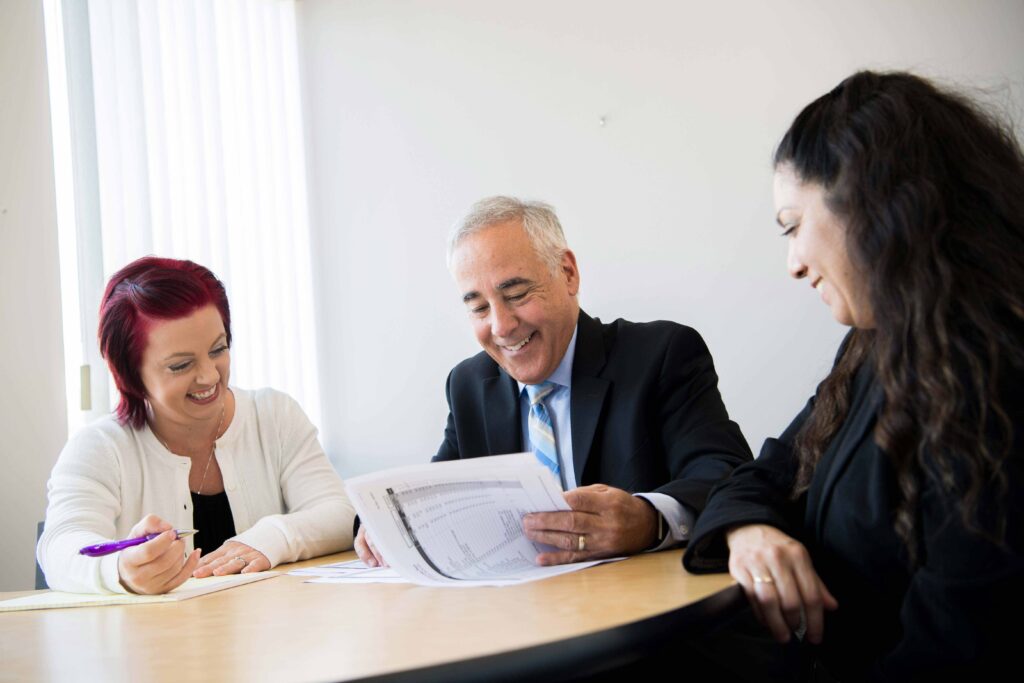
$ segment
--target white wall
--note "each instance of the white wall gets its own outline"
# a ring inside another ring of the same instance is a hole
[[[769,154],[797,110],[858,68],[903,68],[986,89],[1020,120],[1024,105],[1024,3],[921,0],[730,2],[524,0],[514,3],[462,1],[304,0],[298,4],[319,297],[325,445],[344,475],[428,459],[440,442],[446,410],[442,386],[450,366],[477,350],[444,264],[443,245],[448,227],[474,199],[500,192],[553,202],[581,265],[584,309],[605,319],[672,319],[697,327],[713,351],[727,406],[754,448],[786,425],[827,370],[842,332],[811,289],[786,277],[784,243],[772,221]]]
[[[66,437],[66,429],[56,217],[42,2],[30,0],[13,0],[0,3],[0,326],[0,467],[0,591],[32,589],[34,580],[35,524],[45,517],[45,483]]]

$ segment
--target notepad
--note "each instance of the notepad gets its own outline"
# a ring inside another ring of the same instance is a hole
[[[0,612],[62,608],[163,603],[182,601],[203,595],[278,576],[281,572],[267,571],[221,576],[214,576],[202,578],[191,578],[171,592],[159,595],[111,594],[82,594],[57,591],[49,591],[3,601],[0,601]]]

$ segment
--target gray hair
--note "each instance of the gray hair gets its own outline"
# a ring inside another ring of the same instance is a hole
[[[469,211],[453,228],[449,235],[447,250],[447,265],[450,270],[455,249],[467,237],[492,225],[512,220],[518,220],[529,238],[536,253],[548,266],[552,272],[557,272],[563,255],[569,249],[560,224],[552,206],[544,203],[533,201],[523,201],[516,198],[504,196],[492,196],[476,202]]]

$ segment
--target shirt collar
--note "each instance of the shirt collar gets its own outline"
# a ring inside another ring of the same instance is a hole
[[[578,328],[577,324],[567,349],[560,363],[554,371],[546,380],[562,387],[571,388],[572,371]],[[526,385],[517,381],[520,394],[521,394]]]

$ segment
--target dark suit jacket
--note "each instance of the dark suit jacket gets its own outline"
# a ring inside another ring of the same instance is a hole
[[[893,513],[902,496],[887,457],[873,439],[873,430],[884,399],[870,367],[864,366],[855,377],[849,414],[816,468],[809,491],[794,501],[790,495],[797,468],[792,442],[813,408],[813,398],[779,438],[767,440],[757,460],[740,468],[714,490],[692,536],[683,565],[694,572],[725,570],[728,555],[723,536],[732,526],[755,523],[771,524],[807,545],[818,574],[839,602],[839,609],[826,617],[824,643],[812,653],[840,680],[931,680],[961,677],[965,680],[982,680],[1011,655],[1011,636],[1020,629],[1006,630],[1003,624],[1017,623],[1024,608],[1024,480],[1020,458],[1024,425],[1021,372],[1008,379],[1003,404],[1016,428],[1016,441],[1006,471],[1009,481],[1007,546],[1002,548],[966,530],[954,500],[931,477],[920,476],[920,505],[916,523],[920,558],[914,567],[893,527]],[[981,500],[981,519],[993,518],[990,491]]]
[[[695,330],[670,322],[632,323],[620,319],[606,325],[580,311],[570,397],[570,412],[574,467],[582,485],[602,483],[631,492],[658,492],[668,494],[697,513],[703,508],[710,488],[742,463],[751,460],[751,454],[738,426],[729,419],[717,388],[717,377],[708,348]],[[434,462],[524,451],[518,384],[483,351],[457,365],[449,374],[446,391],[450,410],[443,440]]]

